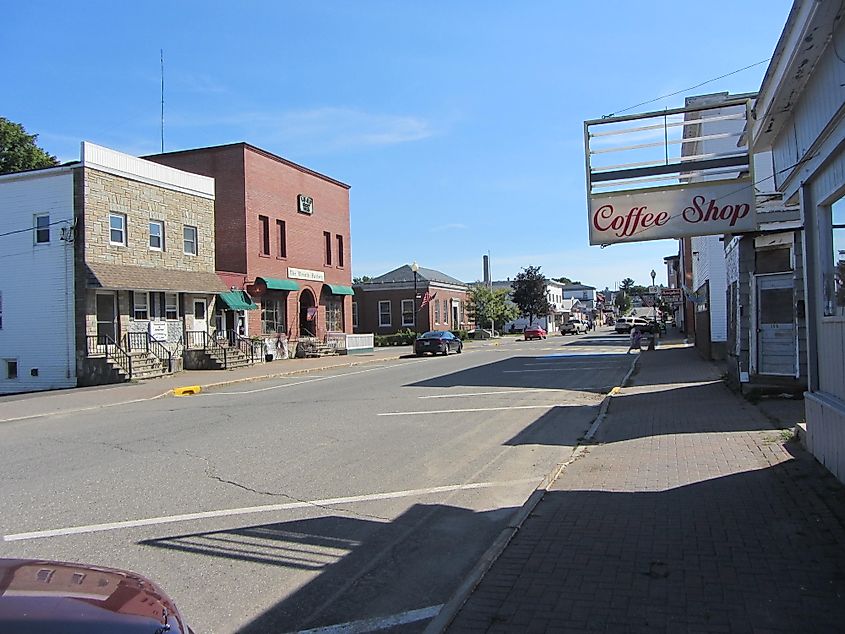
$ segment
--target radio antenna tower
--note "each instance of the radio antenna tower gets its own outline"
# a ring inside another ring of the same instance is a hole
[[[164,70],[163,53],[163,49],[160,49],[160,57],[161,79],[161,152],[164,153],[164,86],[165,88],[164,79]]]

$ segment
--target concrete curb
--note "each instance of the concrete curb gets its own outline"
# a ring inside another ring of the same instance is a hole
[[[423,634],[440,634],[446,630],[481,581],[515,536],[549,489],[567,467],[582,456],[587,450],[584,444],[579,443],[573,449],[568,460],[556,466],[527,499],[508,526],[503,529],[460,585],[451,598],[426,627]],[[590,441],[606,416],[611,398],[619,392],[620,388],[625,386],[635,370],[639,360],[639,355],[636,356],[620,385],[611,389],[602,401],[599,413],[584,438],[585,441]]]

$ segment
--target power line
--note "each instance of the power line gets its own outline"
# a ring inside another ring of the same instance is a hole
[[[657,101],[683,93],[685,93],[705,85],[744,71],[768,62],[772,59],[771,57],[755,63],[708,80],[687,88],[642,102],[621,110],[606,115],[602,118],[608,118]]]
[[[39,227],[27,227],[29,228],[15,230],[3,233],[0,233],[0,237],[4,237],[8,236],[27,232],[36,231],[43,228],[60,224],[72,224],[72,219],[65,219],[49,223],[47,225]]]

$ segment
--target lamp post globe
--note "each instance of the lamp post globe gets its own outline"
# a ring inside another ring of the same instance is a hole
[[[411,269],[413,273],[414,286],[413,305],[413,322],[414,332],[417,333],[417,279],[419,267],[415,259],[411,265]]]

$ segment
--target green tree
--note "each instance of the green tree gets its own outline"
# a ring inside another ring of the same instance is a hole
[[[501,329],[505,323],[514,319],[518,316],[517,307],[508,299],[509,289],[490,289],[482,283],[477,283],[469,288],[467,299],[467,313],[476,324],[478,328],[488,328],[492,319],[494,329]]]
[[[614,300],[614,304],[618,310],[620,315],[624,315],[630,310],[632,306],[632,301],[625,293],[621,292],[616,294]]]
[[[581,282],[576,280],[573,280],[567,277],[561,277],[557,278],[552,278],[552,280],[563,284],[568,285],[581,284]]]
[[[353,284],[361,284],[366,283],[372,280],[373,279],[369,276],[363,275],[365,276],[353,277]]]
[[[529,267],[523,269],[516,277],[512,284],[513,289],[512,300],[517,306],[521,315],[529,318],[529,325],[532,324],[535,316],[546,315],[550,312],[550,306],[548,301],[546,288],[547,282],[545,277],[540,271],[540,267]]]
[[[627,295],[631,295],[631,290],[635,285],[635,281],[630,278],[624,278],[620,284],[620,289],[626,293]]]
[[[57,159],[36,145],[37,134],[29,135],[22,125],[12,122],[0,116],[0,174],[5,174],[27,170],[49,167],[57,165]]]

